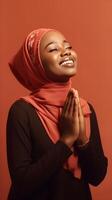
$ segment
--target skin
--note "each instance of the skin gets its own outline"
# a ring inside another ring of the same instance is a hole
[[[63,108],[62,114],[60,118],[59,124],[59,128],[61,135],[61,140],[71,148],[75,145],[73,144],[80,145],[84,145],[88,142],[88,138],[86,136],[85,121],[81,107],[80,103],[76,97],[75,98],[72,90],[69,91],[69,92]]]
[[[59,32],[53,31],[49,31],[51,32],[47,32],[43,37],[40,44],[40,56],[45,70],[48,78],[53,81],[58,82],[65,82],[69,80],[69,78],[75,75],[77,70],[77,55],[73,49],[72,48],[70,44],[63,35]],[[71,64],[67,64],[63,65],[60,63],[67,59],[69,59],[73,61],[73,63]]]
[[[66,39],[60,32],[56,31],[51,31],[47,33],[46,33],[41,40],[40,47],[40,55],[42,63],[48,78],[53,81],[58,82],[64,82],[68,81],[71,77],[75,75],[77,71],[77,55],[75,51],[72,48],[70,44]],[[71,89],[68,94],[63,107],[62,113],[60,117],[58,126],[59,128],[60,136],[60,140],[62,140],[68,147],[72,148],[74,144],[80,145],[84,145],[88,142],[88,138],[86,137],[85,122],[84,118],[79,99],[79,97],[74,96],[74,91]],[[63,62],[67,60],[71,61],[69,62]]]

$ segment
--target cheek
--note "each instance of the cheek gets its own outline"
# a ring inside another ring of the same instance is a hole
[[[48,62],[53,64],[57,64],[59,59],[58,56],[59,58],[58,54],[54,53],[56,54],[53,54],[49,55]]]
[[[62,73],[59,67],[58,63],[55,62],[55,59],[50,59],[52,60],[48,60],[50,61],[48,62],[45,61],[44,65],[45,63],[44,67],[45,66],[44,68],[47,75],[49,79],[54,80],[55,80],[57,76],[59,77]]]
[[[48,77],[50,76],[48,75],[54,74],[56,69],[55,59],[50,58],[52,57],[48,57],[46,58],[45,56],[43,60],[42,58],[42,64]]]
[[[59,60],[58,55],[50,55],[46,57],[43,58],[45,59],[42,59],[42,63],[44,64],[44,67],[51,68],[51,67],[55,67],[59,64]]]

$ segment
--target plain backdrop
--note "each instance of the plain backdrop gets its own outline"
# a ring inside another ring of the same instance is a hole
[[[79,91],[79,95],[91,102],[96,111],[100,129],[102,142],[105,153],[108,158],[109,162],[108,172],[103,182],[98,187],[91,187],[93,198],[93,200],[112,200],[112,121],[112,68],[112,0],[15,0],[0,0],[0,200],[6,200],[10,185],[10,178],[7,165],[6,148],[6,124],[8,111],[12,103],[18,98],[29,93],[29,91],[19,84],[11,73],[7,63],[20,47],[28,33],[35,29],[42,27],[50,28],[54,28],[61,31],[71,43],[78,55],[78,71],[77,75],[73,80],[73,86]]]

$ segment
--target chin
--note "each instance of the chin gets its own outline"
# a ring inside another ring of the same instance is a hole
[[[66,82],[70,80],[70,79],[76,75],[76,71],[75,73],[65,75],[62,79],[61,77],[61,82]]]
[[[75,69],[76,70],[71,70],[68,74],[69,77],[72,77],[76,75],[77,74],[77,70]]]

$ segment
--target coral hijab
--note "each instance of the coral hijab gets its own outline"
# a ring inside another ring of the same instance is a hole
[[[23,97],[22,98],[29,103],[33,105],[49,137],[52,141],[54,143],[55,143],[59,140],[60,136],[57,125],[64,103],[68,93],[71,88],[71,80],[65,83],[61,83],[53,82],[47,78],[45,71],[40,58],[39,46],[42,38],[47,32],[52,31],[52,29],[38,29],[36,30],[31,32],[25,40],[25,41],[23,45],[19,51],[13,58],[11,62],[9,63],[11,70],[19,82],[24,86],[31,91],[32,91],[30,95]],[[73,154],[68,158],[68,159],[64,166],[64,167],[68,169],[76,176],[80,178],[81,174],[81,172],[80,168],[78,164],[78,156]],[[86,132],[88,137],[89,137],[90,131],[90,120],[89,118],[90,114],[90,110],[88,105],[86,101],[85,100],[80,98],[81,107],[82,107],[85,119],[86,125]]]

